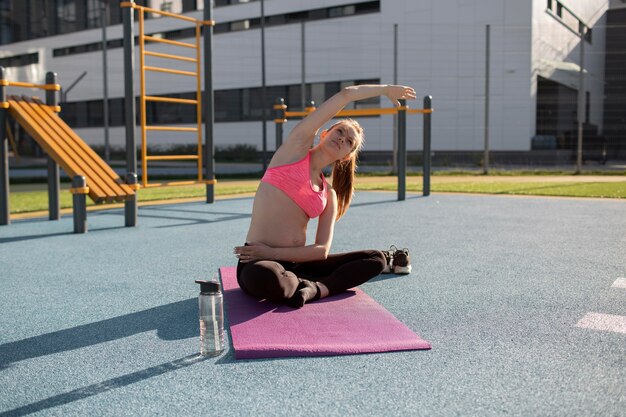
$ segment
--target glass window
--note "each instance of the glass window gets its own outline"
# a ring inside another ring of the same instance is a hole
[[[124,112],[124,98],[116,98],[112,99],[109,99],[109,126],[124,126],[125,122],[124,117],[125,117]]]
[[[249,20],[243,20],[239,21],[231,22],[229,27],[230,31],[238,31],[245,30],[249,29],[250,25],[250,24]]]
[[[64,33],[72,32],[77,30],[77,21],[76,4],[75,0],[56,0],[56,32],[61,34]]]
[[[87,102],[84,101],[80,102],[75,102],[75,119],[76,127],[88,127],[89,125],[87,115]]]
[[[47,8],[42,6],[39,1],[33,0],[29,0],[27,6],[27,14],[28,18],[27,25],[27,38],[29,39],[47,36],[51,34],[48,25],[47,13]]]
[[[101,27],[101,19],[102,9],[104,5],[101,0],[87,0],[87,15],[86,28],[94,28]]]
[[[288,107],[288,111],[299,111],[303,110],[302,101],[302,87],[299,83],[298,85],[291,85],[287,87],[287,97],[284,97],[286,102],[285,103]]]
[[[261,88],[250,88],[249,91],[249,120],[262,120],[262,109],[261,104],[262,106],[261,93]]]
[[[311,85],[311,90],[310,99],[314,101],[315,102],[315,106],[317,107],[322,104],[325,100],[325,83],[314,83],[312,84]]]
[[[233,89],[231,90],[223,90],[215,92],[215,120],[220,122],[233,121],[238,121],[242,120],[243,111],[242,104],[242,89]]]
[[[328,9],[328,17],[332,17],[330,18],[337,17],[346,16],[355,14],[355,10],[356,10],[354,5],[351,5],[347,6],[333,7]]]
[[[88,126],[104,126],[103,111],[103,100],[94,100],[87,102],[87,118]]]
[[[77,127],[77,120],[76,113],[77,103],[65,103],[61,102],[61,109],[60,116],[69,126],[73,128]]]

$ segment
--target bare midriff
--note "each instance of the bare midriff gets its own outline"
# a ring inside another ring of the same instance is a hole
[[[270,184],[261,181],[254,199],[251,222],[246,241],[262,243],[272,247],[300,247],[306,245],[306,231],[309,218],[303,210],[288,196],[282,191]]]

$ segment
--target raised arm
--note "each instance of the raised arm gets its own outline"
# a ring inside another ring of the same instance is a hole
[[[315,136],[320,128],[330,120],[350,102],[380,96],[385,96],[389,98],[395,106],[399,106],[398,99],[416,99],[416,94],[413,88],[405,86],[393,85],[357,85],[343,88],[341,91],[334,95],[296,125],[285,142],[287,144],[302,146],[307,149],[312,145]]]

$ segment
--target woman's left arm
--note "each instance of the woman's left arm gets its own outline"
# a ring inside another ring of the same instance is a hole
[[[242,263],[258,260],[273,260],[295,262],[305,262],[326,259],[330,251],[333,237],[335,221],[337,213],[337,198],[336,193],[332,188],[328,187],[328,198],[326,207],[319,218],[315,242],[314,244],[300,247],[274,248],[264,244],[256,242],[247,242],[247,246],[241,246],[235,247],[234,252]]]

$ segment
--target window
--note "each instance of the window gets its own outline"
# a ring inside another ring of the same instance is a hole
[[[32,53],[30,54],[18,55],[4,58],[0,58],[0,66],[7,67],[19,67],[33,64],[37,64],[39,61],[39,53]]]
[[[547,9],[552,10],[552,5],[553,7],[552,1],[553,0],[547,0]]]
[[[242,104],[242,89],[234,89],[232,90],[226,90],[216,91],[214,96],[215,106],[215,120],[220,122],[237,121],[242,120],[243,111]]]
[[[87,0],[87,17],[86,26],[88,29],[93,28],[101,27],[101,23],[103,10],[104,4],[99,0]]]
[[[221,90],[214,91],[215,113],[215,122],[221,122],[257,121],[262,119],[262,108],[261,87]],[[148,125],[187,124],[195,124],[197,120],[196,107],[187,104],[154,102],[148,101],[146,105],[146,120]],[[62,103],[62,117],[71,127],[84,127],[95,128],[103,125],[103,100],[91,100],[79,102]],[[302,101],[301,84],[266,86],[266,116],[268,120],[273,120],[274,116],[272,107],[277,98],[284,98],[290,110],[302,110]],[[316,107],[345,86],[359,84],[375,84],[380,82],[377,78],[373,80],[339,81],[322,82],[306,85],[306,98],[313,97]],[[109,126],[121,126],[125,125],[124,116],[124,98],[109,99]],[[355,108],[380,107],[380,101],[378,97],[357,102]],[[164,97],[191,99],[196,99],[196,91],[162,95]],[[136,124],[140,124],[140,115],[139,98],[135,97],[137,112]]]
[[[238,31],[245,30],[249,29],[250,24],[249,20],[240,20],[242,21],[231,22],[229,27],[231,32],[232,31]]]
[[[328,16],[332,18],[335,17],[340,17],[344,16],[353,15],[355,14],[356,9],[354,5],[347,5],[349,6],[333,7],[328,9]]]
[[[27,39],[37,38],[51,35],[50,30],[48,26],[47,11],[46,7],[41,7],[40,1],[32,0],[28,0],[26,11],[27,21]]]
[[[72,32],[77,30],[77,21],[76,4],[75,0],[56,0],[56,33],[60,34],[65,33]]]

